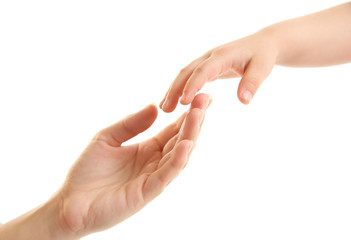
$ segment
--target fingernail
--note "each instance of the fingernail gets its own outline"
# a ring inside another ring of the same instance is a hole
[[[165,100],[165,99],[164,99],[160,102],[159,106],[162,110]]]
[[[211,105],[211,104],[213,100],[207,93],[208,98],[206,106],[205,110],[206,109]]]
[[[242,98],[244,99],[245,103],[249,104],[248,103],[252,100],[252,95],[250,91],[246,90],[242,93]]]
[[[212,103],[213,102],[213,98],[210,98],[209,104],[208,104],[207,108],[209,108],[209,107]]]
[[[202,116],[200,126],[202,126],[205,116],[205,111],[202,111]]]
[[[189,155],[190,154],[193,147],[194,141],[192,140],[190,140],[188,144],[187,154]]]

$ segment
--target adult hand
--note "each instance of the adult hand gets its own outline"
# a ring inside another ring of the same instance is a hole
[[[93,232],[104,230],[124,220],[138,211],[163,191],[166,186],[176,177],[185,166],[199,134],[204,115],[210,101],[209,97],[204,94],[198,94],[192,103],[190,110],[182,115],[179,119],[152,138],[138,144],[123,146],[123,143],[149,128],[157,117],[157,106],[149,105],[144,109],[99,132],[93,139],[70,170],[64,184],[57,194],[62,207],[61,213],[64,231],[73,235],[78,238]]]

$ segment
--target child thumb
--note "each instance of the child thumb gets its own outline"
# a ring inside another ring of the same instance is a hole
[[[244,104],[249,104],[255,94],[262,83],[268,76],[271,72],[274,65],[274,63],[269,63],[268,64],[267,59],[253,58],[248,64],[246,68],[243,76],[239,84],[238,91],[238,97],[240,101]]]

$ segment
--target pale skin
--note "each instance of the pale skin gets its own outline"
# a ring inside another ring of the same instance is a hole
[[[270,73],[275,65],[298,67],[312,67],[333,65],[351,62],[351,3],[346,3],[317,13],[271,25],[249,36],[215,48],[194,61],[182,70],[173,82],[160,106],[166,112],[172,112],[180,101],[184,105],[192,103],[190,110],[179,118],[175,123],[166,128],[153,138],[137,144],[123,146],[124,142],[150,127],[157,117],[157,108],[152,105],[99,132],[93,139],[71,169],[62,187],[44,204],[0,227],[0,239],[12,240],[33,239],[43,240],[48,239],[78,239],[91,233],[104,230],[117,224],[134,214],[162,192],[167,185],[179,174],[186,164],[197,139],[206,109],[210,102],[208,96],[203,94],[195,96],[205,83],[222,78],[242,77],[238,89],[238,97],[242,103],[248,104],[262,83]]]
[[[295,67],[317,67],[341,64],[351,62],[351,1],[316,13],[274,24],[246,37],[223,45],[210,50],[181,70],[161,102],[159,107],[166,112],[172,112],[177,106],[179,99],[181,104],[187,105],[192,101],[196,93],[208,82],[220,79],[241,77],[237,93],[239,100],[243,103],[248,105],[260,86],[270,73],[275,65]]]
[[[62,239],[69,240],[78,239],[89,234],[109,228],[123,221],[137,212],[162,192],[165,188],[182,170],[186,165],[190,154],[194,147],[199,134],[206,110],[211,101],[208,95],[199,94],[194,99],[189,110],[185,113],[175,122],[164,129],[157,135],[147,140],[137,144],[129,145],[123,143],[149,128],[157,118],[157,109],[156,105],[150,105],[138,112],[129,116],[97,133],[90,143],[71,168],[63,185],[47,202],[33,210],[5,224],[0,226],[0,239],[13,240],[31,239],[42,240],[49,240]]]

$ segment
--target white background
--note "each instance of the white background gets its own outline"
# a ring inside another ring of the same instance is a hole
[[[304,0],[286,1],[233,0],[199,1],[180,0],[176,1],[36,1],[0,0],[0,222],[6,222],[42,203],[51,196],[62,183],[69,168],[94,134],[100,129],[153,102],[159,103],[179,70],[193,60],[212,48],[247,35],[275,22],[317,11],[344,2],[332,0],[308,1]],[[203,90],[215,99],[208,112],[198,144],[187,167],[163,194],[136,215],[111,229],[84,239],[235,239],[243,240],[264,239],[351,239],[351,114],[351,64],[333,67],[303,69],[276,67],[261,87],[251,104],[243,106],[236,97],[238,79],[220,80],[207,85]],[[160,130],[187,109],[182,105],[174,114],[159,113],[159,119],[149,131],[137,137],[136,141],[146,139]]]

